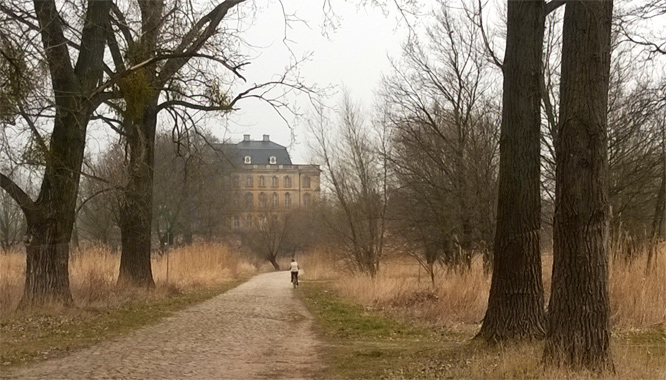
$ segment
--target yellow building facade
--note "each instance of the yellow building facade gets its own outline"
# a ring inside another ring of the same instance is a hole
[[[250,135],[245,135],[243,140],[237,144],[225,144],[234,169],[231,175],[231,185],[234,195],[235,211],[231,219],[231,229],[243,229],[250,228],[267,215],[277,215],[301,207],[311,207],[320,200],[320,170],[318,165],[302,164],[293,164],[285,147],[270,141],[269,135],[263,135],[263,139],[258,141],[251,140]]]

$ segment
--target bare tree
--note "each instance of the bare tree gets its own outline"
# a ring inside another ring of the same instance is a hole
[[[426,29],[424,43],[415,34],[405,43],[402,60],[394,64],[394,73],[385,79],[381,96],[387,120],[393,131],[394,154],[389,158],[395,173],[398,186],[392,198],[393,236],[401,236],[433,278],[432,267],[439,260],[453,268],[470,266],[472,251],[483,251],[485,261],[490,264],[490,251],[486,248],[493,234],[495,204],[498,132],[497,113],[492,101],[491,70],[482,52],[482,40],[475,25],[449,6],[442,4],[434,16],[435,22]]]
[[[666,36],[663,29],[646,27],[651,21],[666,17],[666,0],[646,0],[632,4],[619,10],[615,16],[614,22],[621,37],[625,40],[644,49],[647,53],[649,60],[657,55],[666,55]]]
[[[318,123],[311,121],[310,127],[317,144],[316,149],[324,167],[324,172],[330,185],[335,207],[332,214],[327,215],[327,225],[339,238],[350,267],[375,277],[384,253],[386,225],[387,200],[389,195],[389,174],[386,160],[388,135],[383,130],[373,134],[365,124],[359,108],[353,104],[348,94],[345,94],[339,112],[339,119],[331,126],[320,112]]]
[[[106,0],[85,1],[83,13],[65,14],[61,11],[74,8],[61,8],[52,0],[41,0],[30,3],[17,0],[0,4],[0,13],[4,19],[0,33],[3,39],[2,60],[15,67],[27,65],[22,54],[12,54],[22,46],[25,52],[32,52],[37,60],[43,59],[49,75],[51,93],[46,96],[50,104],[39,103],[43,108],[35,113],[27,112],[26,102],[18,101],[11,104],[31,134],[31,138],[43,159],[44,173],[39,195],[35,201],[8,174],[0,173],[0,185],[21,207],[27,222],[26,242],[27,260],[25,287],[20,306],[50,301],[67,304],[72,303],[68,269],[69,243],[74,223],[76,202],[87,127],[91,115],[102,100],[95,92],[103,72],[103,62],[106,28],[111,2]],[[40,130],[40,125],[45,118],[52,126],[47,137]],[[81,46],[76,60],[71,57],[69,45]],[[78,22],[67,22],[75,17]],[[41,45],[35,43],[41,38]]]
[[[276,271],[280,270],[278,259],[286,253],[291,250],[289,246],[289,235],[291,228],[291,217],[290,213],[282,212],[276,212],[270,209],[267,209],[258,214],[253,226],[251,226],[240,233],[243,244],[259,257],[271,263]]]
[[[154,226],[162,247],[166,244],[173,245],[176,238],[180,236],[182,244],[191,244],[196,235],[212,238],[213,229],[216,235],[220,233],[219,228],[226,220],[228,213],[228,203],[229,183],[225,176],[228,172],[230,165],[222,153],[216,150],[215,145],[217,141],[215,137],[195,134],[182,135],[179,140],[173,141],[173,134],[162,134],[157,136],[156,147],[155,180],[153,188],[154,194]]]
[[[119,108],[122,120],[116,128],[124,137],[128,151],[127,176],[120,216],[122,247],[119,282],[150,287],[154,285],[150,263],[153,202],[153,182],[155,139],[159,111],[167,106],[159,101],[163,90],[173,82],[185,64],[201,51],[207,41],[216,35],[217,28],[229,11],[245,0],[225,0],[203,15],[189,15],[179,9],[184,3],[160,1],[138,1],[140,15],[136,24],[126,23],[128,15],[117,6],[113,8],[112,24],[118,31],[117,36],[124,39],[122,46],[115,34],[109,34],[109,45],[117,74],[124,74],[116,84],[124,102]],[[220,104],[213,107],[220,110],[229,108],[229,104]],[[174,34],[163,34],[168,26],[172,27]],[[187,26],[181,25],[194,19],[198,20]],[[125,54],[121,51],[121,46],[126,47]],[[228,65],[222,56],[222,62]]]
[[[608,122],[609,190],[609,201],[612,207],[611,224],[611,235],[614,241],[628,240],[634,242],[635,249],[629,249],[631,245],[625,246],[623,250],[613,252],[613,254],[622,254],[624,258],[630,260],[636,252],[650,245],[653,237],[654,211],[660,205],[659,195],[661,179],[663,177],[662,136],[663,123],[660,103],[663,103],[653,85],[646,83],[637,83],[630,92],[623,89],[628,86],[615,84],[611,86]]]
[[[155,137],[160,113],[167,114],[176,134],[183,134],[186,128],[196,128],[191,111],[211,111],[224,113],[232,111],[239,100],[251,97],[264,99],[277,109],[287,106],[283,101],[272,97],[271,91],[279,87],[287,91],[308,91],[296,80],[290,83],[286,77],[293,74],[298,62],[287,68],[282,76],[268,82],[246,86],[232,96],[233,82],[246,80],[241,73],[242,67],[248,63],[246,58],[237,52],[242,43],[235,28],[221,28],[222,22],[232,15],[240,19],[252,16],[240,7],[246,0],[224,0],[205,13],[201,13],[189,2],[177,0],[155,1],[138,1],[138,9],[130,4],[121,10],[120,4],[112,8],[111,28],[115,32],[108,35],[108,44],[113,60],[114,79],[105,85],[117,96],[106,104],[118,114],[117,119],[103,118],[108,124],[122,135],[127,149],[127,181],[124,187],[124,199],[120,215],[120,224],[123,246],[118,282],[151,287],[153,283],[149,258],[152,226]]]
[[[556,175],[556,201],[554,227],[554,258],[547,338],[543,358],[548,363],[598,371],[613,370],[613,364],[610,349],[610,306],[608,276],[608,248],[610,208],[608,198],[607,112],[611,47],[611,24],[613,1],[567,1],[564,15],[560,120],[555,143],[557,164]]]
[[[115,249],[120,247],[120,239],[118,227],[121,196],[121,186],[123,179],[122,163],[124,159],[122,149],[118,144],[112,144],[107,150],[94,158],[90,158],[84,163],[86,174],[82,179],[77,210],[77,230],[80,241],[85,242],[101,243]]]

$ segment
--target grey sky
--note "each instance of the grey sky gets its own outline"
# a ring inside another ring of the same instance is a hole
[[[337,27],[333,30],[329,29],[327,37],[322,34],[322,24],[324,17],[322,6],[323,1],[311,0],[283,1],[288,13],[293,12],[309,24],[293,22],[287,32],[288,44],[295,56],[299,57],[308,52],[312,53],[311,59],[300,66],[300,73],[306,85],[315,84],[319,87],[344,86],[349,90],[353,98],[362,103],[369,111],[373,98],[373,92],[383,73],[387,73],[389,69],[388,55],[397,56],[400,51],[400,46],[406,35],[397,31],[395,17],[383,14],[382,10],[371,6],[360,7],[344,2],[337,2],[332,6],[339,18]],[[280,4],[273,0],[267,9],[262,10],[253,26],[246,35],[249,42],[257,47],[258,57],[243,71],[249,83],[259,83],[270,79],[289,64],[290,53],[284,41],[285,27]],[[291,144],[292,130],[270,106],[258,100],[248,100],[239,103],[239,111],[230,116],[228,137],[235,141],[241,140],[243,134],[250,134],[259,140],[263,134],[270,134],[272,140],[283,145]],[[293,122],[289,116],[295,140],[290,150],[295,162],[304,162],[307,158],[303,122]],[[300,112],[307,112],[308,105],[305,97],[300,97],[294,101]],[[328,102],[333,107],[338,98],[334,95]]]
[[[389,57],[399,58],[400,48],[407,35],[404,25],[397,27],[397,13],[392,5],[383,10],[372,6],[357,6],[358,2],[338,1],[331,4],[339,20],[336,30],[328,29],[328,36],[322,35],[322,24],[325,17],[322,8],[323,0],[292,0],[284,1],[270,0],[266,6],[258,12],[254,24],[242,35],[250,44],[256,46],[253,53],[257,56],[243,72],[249,83],[259,83],[272,79],[281,72],[293,56],[299,57],[307,52],[313,53],[311,59],[300,66],[300,73],[306,85],[316,84],[320,87],[333,86],[348,88],[353,100],[360,103],[365,111],[371,112],[374,95],[382,75],[390,72]],[[293,131],[269,105],[257,100],[248,100],[238,104],[240,109],[228,118],[228,130],[221,132],[224,128],[215,128],[218,136],[240,141],[243,134],[250,134],[257,140],[264,134],[270,134],[273,141],[288,146],[295,162],[306,162],[309,156],[306,147],[306,134],[303,120],[297,121],[287,115]],[[494,20],[491,29],[501,30],[501,23],[497,15],[505,2],[498,0],[490,0],[487,19]],[[659,31],[666,29],[666,17],[661,16],[646,24],[651,29]],[[289,103],[299,108],[300,112],[307,113],[308,107],[305,97],[288,99]],[[286,30],[282,6],[287,14],[294,14],[309,24],[291,22]],[[329,106],[335,106],[340,96],[333,96],[326,101]],[[503,42],[498,40],[496,47],[500,56]],[[430,21],[424,17],[418,21],[422,25]],[[288,43],[291,53],[283,41],[286,32]],[[628,5],[636,4],[638,0],[629,0]],[[423,4],[434,4],[436,1],[423,1]],[[654,74],[660,76],[663,72]]]

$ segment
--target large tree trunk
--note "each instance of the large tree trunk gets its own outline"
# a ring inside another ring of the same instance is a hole
[[[269,257],[269,261],[273,266],[275,271],[279,271],[280,269],[280,267],[275,256],[271,256]]]
[[[154,287],[151,265],[151,248],[152,224],[154,157],[155,135],[157,116],[156,109],[157,99],[152,99],[144,108],[141,123],[132,125],[127,129],[128,133],[127,139],[129,152],[128,181],[123,196],[123,203],[120,215],[120,223],[122,247],[121,259],[118,283],[124,285],[128,285],[144,287]]]
[[[608,274],[608,249],[610,209],[608,199],[607,108],[611,49],[610,45],[611,23],[613,3],[608,0],[570,1],[566,3],[563,31],[563,38],[560,122],[555,143],[556,151],[556,198],[554,222],[554,257],[548,331],[544,354],[544,362],[555,365],[603,371],[613,368],[610,347],[610,310]]]
[[[157,121],[159,92],[157,82],[157,66],[153,64],[138,70],[120,84],[126,103],[126,108],[123,116],[129,157],[127,184],[123,196],[123,202],[120,213],[120,222],[122,249],[118,284],[145,287],[154,287],[151,266],[151,250],[155,137]],[[142,0],[138,2],[141,12],[142,32],[129,58],[131,64],[137,64],[153,57],[157,51],[157,41],[161,32],[164,4],[163,0],[146,1]]]
[[[55,302],[67,305],[72,303],[68,274],[69,245],[75,218],[75,209],[85,145],[86,130],[90,115],[96,107],[88,96],[96,86],[102,73],[105,41],[105,31],[110,1],[88,1],[84,25],[81,34],[81,46],[76,65],[72,67],[60,16],[55,1],[34,1],[35,12],[38,21],[55,97],[55,113],[53,129],[48,146],[38,135],[33,136],[45,158],[45,171],[38,199],[34,202],[6,176],[2,175],[0,184],[17,202],[24,212],[27,221],[26,242],[26,268],[24,292],[19,307]]]
[[[75,219],[75,212],[81,166],[83,161],[84,145],[87,117],[64,111],[54,122],[54,131],[51,137],[50,164],[46,168],[39,196],[35,203],[36,211],[27,213],[26,260],[26,274],[23,298],[20,303],[21,307],[44,302],[53,302],[70,304],[72,300],[69,284],[68,262],[69,258],[69,245]],[[72,99],[69,103],[73,109],[81,109],[79,103]],[[84,119],[83,126],[79,124],[80,117]]]
[[[545,318],[539,237],[540,219],[540,83],[545,13],[544,1],[508,1],[507,43],[504,64],[503,106],[500,147],[500,165],[497,224],[494,246],[493,272],[487,312],[478,336],[487,341],[540,338],[545,335]]]
[[[63,175],[62,167],[59,174],[52,173],[45,175],[41,196],[37,203],[38,212],[29,216],[26,237],[26,266],[24,291],[19,307],[24,307],[46,303],[57,303],[68,305],[72,303],[72,297],[69,286],[68,262],[69,258],[69,244],[73,225],[76,196],[78,187],[78,175],[75,179],[70,175]]]

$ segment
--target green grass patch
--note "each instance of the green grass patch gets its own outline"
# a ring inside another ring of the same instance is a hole
[[[405,375],[410,378],[418,378],[424,359],[446,347],[462,344],[457,334],[446,334],[417,326],[380,314],[339,298],[322,282],[305,282],[299,292],[307,306],[317,320],[320,334],[327,345],[325,356],[327,360],[326,372],[319,375],[323,378],[354,379],[373,379],[394,378]]]
[[[229,282],[210,288],[182,293],[174,293],[162,298],[131,302],[125,305],[113,308],[97,309],[85,309],[73,308],[43,313],[32,311],[3,316],[0,322],[0,336],[2,340],[0,347],[0,369],[22,365],[32,362],[61,356],[70,351],[88,347],[94,344],[160,321],[164,318],[176,312],[209,299],[237,286],[247,279],[243,279]]]

